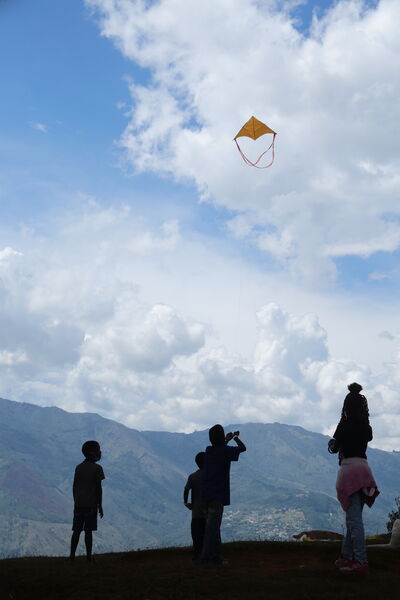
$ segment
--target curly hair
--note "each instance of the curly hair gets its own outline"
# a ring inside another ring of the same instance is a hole
[[[96,453],[100,450],[100,446],[98,442],[94,440],[87,440],[82,446],[82,452],[86,459],[87,458],[89,457],[91,453]]]

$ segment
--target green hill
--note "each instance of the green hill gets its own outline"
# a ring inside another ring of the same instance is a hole
[[[388,600],[396,597],[399,583],[399,566],[400,552],[375,549],[369,550],[370,572],[369,576],[345,576],[334,569],[333,562],[338,555],[339,545],[334,543],[241,542],[224,545],[224,557],[230,564],[219,567],[203,567],[192,564],[189,548],[181,548],[98,555],[94,564],[87,563],[83,557],[73,563],[61,558],[32,558],[4,560],[0,562],[1,578],[0,599],[9,600],[141,600],[264,600],[268,598],[283,600],[348,600],[352,599],[375,600]]]
[[[187,475],[195,469],[194,456],[208,444],[207,430],[186,434],[159,432],[140,432],[94,414],[71,414],[54,407],[47,408],[0,399],[0,556],[59,555],[66,553],[71,529],[72,503],[71,485],[75,465],[83,459],[79,449],[85,439],[98,439],[103,449],[102,463],[106,476],[104,487],[104,516],[94,543],[96,552],[115,552],[142,548],[185,545],[190,542],[190,514],[182,505],[182,492]],[[248,450],[232,468],[232,505],[226,509],[223,524],[223,540],[290,539],[292,534],[307,529],[342,530],[344,521],[342,512],[335,498],[335,482],[338,458],[327,453],[327,437],[295,426],[255,423],[230,426],[239,430]],[[384,531],[387,515],[400,491],[398,481],[400,455],[369,449],[369,458],[382,492],[372,510],[365,509],[366,532],[371,534]]]

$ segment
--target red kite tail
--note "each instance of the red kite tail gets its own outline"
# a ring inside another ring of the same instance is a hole
[[[254,163],[244,154],[239,145],[235,137],[235,142],[240,153],[244,161],[247,165],[252,166],[259,169],[264,169],[269,167],[273,164],[275,156],[274,145],[276,135],[274,132],[272,141],[270,145],[258,158]],[[263,166],[259,166],[258,164],[263,157],[272,147],[272,159],[268,164]]]

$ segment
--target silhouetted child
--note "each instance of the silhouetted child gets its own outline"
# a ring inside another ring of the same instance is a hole
[[[205,452],[204,471],[202,481],[202,495],[206,510],[206,527],[201,560],[201,564],[221,564],[221,542],[220,529],[224,507],[230,504],[230,465],[232,461],[238,461],[240,453],[246,451],[246,447],[239,438],[239,432],[225,434],[223,427],[217,423],[209,431],[209,438],[212,445],[207,447]],[[226,446],[232,438],[236,442],[237,447]]]
[[[337,496],[346,514],[346,534],[343,539],[341,552],[341,556],[334,562],[343,574],[358,574],[363,575],[368,573],[368,563],[362,514],[365,503],[371,507],[379,493],[373,474],[368,464],[366,451],[369,442],[373,437],[372,429],[369,420],[369,412],[367,400],[360,392],[364,389],[358,382],[348,385],[349,394],[345,397],[340,421],[333,436],[328,445],[329,452],[334,453],[339,452],[339,463],[340,467],[336,482]]]
[[[195,460],[198,470],[190,474],[187,480],[184,490],[184,503],[187,508],[192,511],[191,530],[193,545],[193,561],[199,561],[203,546],[204,537],[206,522],[206,513],[201,493],[203,469],[205,453],[201,452],[196,455]],[[191,489],[191,503],[188,503],[189,492]]]
[[[71,542],[70,559],[74,559],[80,536],[81,531],[85,530],[85,543],[88,562],[92,560],[92,545],[93,543],[92,532],[97,530],[97,512],[103,519],[102,496],[102,492],[101,481],[105,478],[103,470],[101,466],[95,463],[101,459],[101,450],[98,441],[86,441],[82,447],[82,452],[86,459],[76,467],[73,484],[74,512]]]

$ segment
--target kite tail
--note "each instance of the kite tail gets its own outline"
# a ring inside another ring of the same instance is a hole
[[[259,169],[264,169],[269,167],[273,164],[275,156],[274,145],[276,135],[274,132],[273,139],[270,145],[258,158],[254,163],[244,154],[239,145],[235,137],[235,142],[240,153],[244,161],[247,165],[252,166]],[[262,166],[258,166],[258,164],[263,157],[272,147],[272,157],[270,162],[266,165]]]

